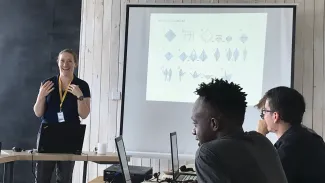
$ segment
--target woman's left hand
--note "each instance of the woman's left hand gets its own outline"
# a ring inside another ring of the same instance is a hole
[[[83,94],[78,85],[70,84],[72,85],[69,85],[68,91],[77,97],[83,96]]]

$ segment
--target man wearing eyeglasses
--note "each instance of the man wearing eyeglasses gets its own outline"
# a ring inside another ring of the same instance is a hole
[[[261,115],[262,120],[259,121],[257,131],[262,134],[265,135],[270,132],[275,133],[278,139],[274,145],[277,150],[281,160],[283,168],[287,177],[288,183],[325,183],[325,144],[321,136],[318,135],[313,131],[307,128],[302,125],[303,116],[306,107],[304,97],[297,91],[291,88],[280,86],[267,91],[263,97],[256,106],[261,110]]]

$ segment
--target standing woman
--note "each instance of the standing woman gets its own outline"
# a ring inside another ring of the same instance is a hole
[[[34,108],[35,115],[41,118],[41,123],[57,123],[61,122],[76,123],[81,123],[80,118],[84,119],[90,114],[90,90],[88,85],[85,81],[80,79],[74,74],[74,70],[77,66],[77,56],[71,49],[65,49],[59,53],[57,62],[59,69],[59,75],[47,79],[41,83],[38,96]],[[36,165],[36,171],[37,183],[50,183],[52,174],[56,167],[56,183],[71,183],[74,165],[74,161],[39,161]]]

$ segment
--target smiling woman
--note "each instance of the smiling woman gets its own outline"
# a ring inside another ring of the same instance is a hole
[[[59,74],[43,81],[40,86],[39,93],[34,108],[35,115],[40,118],[42,123],[59,123],[63,122],[70,123],[81,123],[80,118],[84,119],[90,114],[90,92],[89,85],[85,81],[80,79],[74,74],[74,70],[77,66],[77,56],[71,49],[65,49],[59,53],[57,61],[59,69]],[[37,177],[37,182],[50,183],[51,177],[55,166],[56,168],[57,182],[68,183],[72,183],[72,177],[74,162],[41,162],[43,161],[37,163],[36,167]]]

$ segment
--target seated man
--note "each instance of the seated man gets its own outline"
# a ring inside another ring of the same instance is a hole
[[[287,181],[277,153],[271,142],[264,136],[256,132],[244,132],[242,127],[244,120],[246,109],[246,95],[240,86],[233,83],[229,83],[224,80],[213,79],[210,83],[202,83],[196,91],[199,96],[194,105],[193,110],[192,119],[194,122],[194,128],[193,132],[199,141],[200,146],[196,153],[195,164],[198,179],[198,183],[286,183]]]
[[[306,107],[304,97],[297,91],[291,88],[281,86],[272,89],[266,92],[266,93],[257,106],[261,111],[261,116],[263,120],[260,120],[258,126],[258,132],[265,135],[269,132],[275,133],[278,139],[274,146],[277,150],[281,160],[288,182],[289,183],[325,183],[325,145],[323,139],[313,131],[307,128],[302,125],[303,116]]]

